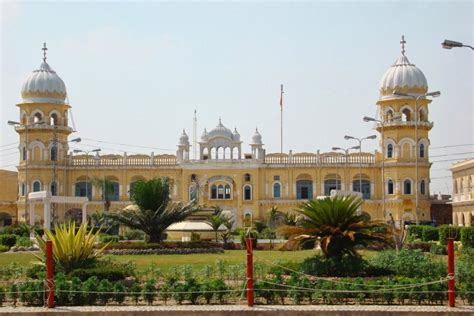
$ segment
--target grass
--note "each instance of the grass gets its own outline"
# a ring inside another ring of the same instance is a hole
[[[213,264],[218,260],[222,260],[229,264],[246,264],[246,250],[233,250],[217,254],[199,254],[177,255],[106,255],[103,257],[109,257],[119,262],[128,262],[130,261],[135,263],[138,271],[143,271],[153,263],[162,271],[166,272],[177,266],[186,265],[192,265],[193,269],[199,269],[209,264]],[[301,262],[306,258],[314,255],[318,252],[314,250],[304,250],[300,251],[254,251],[254,262],[260,262],[281,260],[286,261]],[[0,253],[0,266],[4,266],[9,264],[15,262],[22,266],[30,266],[37,260],[32,253]]]

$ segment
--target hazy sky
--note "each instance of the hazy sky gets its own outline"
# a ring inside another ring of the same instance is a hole
[[[439,44],[446,38],[474,44],[474,1],[418,2],[399,1],[381,2],[223,2],[13,2],[3,1],[1,5],[1,105],[0,168],[13,169],[19,155],[14,147],[19,137],[5,121],[17,119],[21,85],[29,73],[40,66],[42,42],[48,43],[48,63],[65,80],[78,138],[152,147],[161,149],[149,149],[84,140],[77,148],[102,147],[104,152],[174,152],[181,130],[185,127],[192,140],[192,120],[194,108],[198,113],[198,140],[204,127],[211,129],[217,124],[219,116],[228,128],[236,127],[243,137],[245,153],[254,130],[258,126],[268,153],[279,151],[279,84],[285,85],[284,118],[284,150],[316,152],[317,148],[326,152],[333,146],[349,146],[355,144],[342,138],[346,134],[363,137],[374,133],[372,124],[362,122],[362,116],[375,116],[379,81],[384,73],[400,54],[400,38],[403,33],[407,41],[406,56],[426,74],[430,90],[440,90],[443,94],[430,105],[430,119],[435,123],[431,133],[432,191],[450,192],[451,182],[447,169],[454,160],[474,155],[473,98],[473,52],[468,49],[443,50]],[[364,149],[373,151],[378,145],[378,140],[364,143]],[[466,145],[444,148],[448,145]]]

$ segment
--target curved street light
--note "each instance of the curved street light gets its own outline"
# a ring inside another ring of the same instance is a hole
[[[354,146],[352,147],[346,148],[336,147],[332,147],[332,150],[335,151],[343,151],[345,154],[344,175],[344,183],[347,184],[347,159],[349,151],[349,150],[354,149],[360,149],[360,146]],[[336,190],[337,188],[337,177],[338,175],[336,173]],[[346,190],[346,187],[345,188]]]
[[[474,47],[470,45],[466,45],[460,42],[449,40],[443,40],[445,41],[441,43],[442,48],[446,49],[450,49],[458,47],[467,47],[472,49],[470,50],[474,50]]]

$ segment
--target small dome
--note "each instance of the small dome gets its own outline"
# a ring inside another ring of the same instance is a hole
[[[385,73],[380,81],[379,90],[381,96],[392,95],[394,90],[399,90],[405,93],[426,93],[428,89],[428,86],[426,78],[422,71],[413,64],[412,65],[405,55],[404,38],[402,35],[402,54],[395,62]]]
[[[33,71],[27,78],[23,84],[21,92],[23,102],[28,103],[37,102],[60,103],[64,104],[67,94],[65,83],[49,65],[46,61],[46,46],[43,47],[44,55],[43,62],[38,69]]]
[[[262,143],[262,137],[260,133],[259,134],[257,127],[254,134],[252,137],[252,143],[257,145],[261,145]]]
[[[184,129],[183,130],[183,131],[179,139],[179,145],[189,145],[189,138]]]
[[[201,136],[201,141],[206,142],[210,139],[209,138],[208,133],[206,128],[205,128]]]
[[[208,133],[209,138],[222,137],[226,138],[233,139],[233,135],[232,131],[223,125],[220,118],[219,119],[219,124],[213,129]]]
[[[236,141],[240,141],[240,135],[237,130],[238,129],[234,128],[233,135],[233,140]]]

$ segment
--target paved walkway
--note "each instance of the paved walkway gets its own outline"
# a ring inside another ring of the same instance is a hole
[[[372,305],[304,305],[300,306],[292,305],[264,305],[256,306],[251,308],[243,305],[180,305],[176,306],[94,306],[72,307],[59,307],[55,309],[48,309],[40,307],[0,307],[0,314],[13,315],[22,315],[31,316],[53,314],[56,316],[65,315],[95,315],[99,316],[120,315],[134,316],[159,314],[161,316],[167,315],[180,316],[198,315],[213,316],[229,316],[244,315],[248,316],[259,315],[270,315],[275,316],[290,315],[295,316],[306,315],[313,315],[324,316],[328,315],[337,316],[347,315],[356,316],[368,315],[373,316],[410,315],[427,316],[450,315],[463,316],[465,315],[474,316],[474,306],[463,306],[454,308],[450,308],[445,306],[394,306]]]

